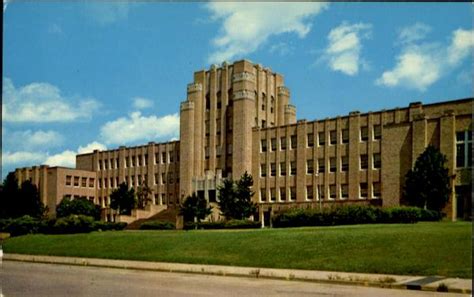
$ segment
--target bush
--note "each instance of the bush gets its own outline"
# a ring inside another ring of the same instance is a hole
[[[27,234],[34,234],[39,232],[41,223],[40,220],[37,219],[27,215],[18,218],[10,221],[6,228],[5,228],[8,233],[10,233],[10,236],[19,236]]]
[[[93,218],[89,216],[79,215],[71,215],[66,217],[57,219],[52,228],[52,233],[59,234],[87,233],[93,231],[95,222]]]
[[[72,200],[69,198],[63,198],[61,202],[57,205],[56,214],[57,218],[66,217],[72,215],[81,215],[90,216],[97,220],[100,220],[101,211],[101,207],[99,205],[95,205],[92,201],[90,201],[85,198],[80,198]]]
[[[124,229],[127,225],[127,223],[123,222],[109,222],[99,221],[95,221],[94,224],[93,229],[97,231],[97,230],[106,231],[113,231],[111,230],[119,231]]]
[[[441,213],[414,207],[404,207],[382,208],[371,206],[348,205],[346,206],[337,207],[320,210],[318,209],[303,209],[295,208],[287,210],[278,214],[272,218],[273,226],[277,228],[309,226],[325,226],[355,224],[384,223],[415,223],[419,221],[436,221],[441,219]]]
[[[0,232],[7,232],[7,228],[9,224],[10,224],[12,220],[10,219],[0,219]]]
[[[174,223],[169,222],[165,221],[149,221],[142,224],[141,224],[139,229],[142,230],[172,230],[176,228]]]
[[[258,221],[242,220],[231,220],[227,221],[210,222],[190,223],[185,223],[184,229],[188,230],[195,229],[243,229],[260,228],[260,224]]]

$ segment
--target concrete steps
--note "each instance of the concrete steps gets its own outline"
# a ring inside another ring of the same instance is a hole
[[[174,224],[176,223],[176,216],[179,212],[179,210],[175,208],[169,208],[164,210],[163,210],[152,216],[147,218],[141,219],[136,220],[128,224],[125,230],[138,230],[143,223],[151,221],[161,221],[170,222]]]

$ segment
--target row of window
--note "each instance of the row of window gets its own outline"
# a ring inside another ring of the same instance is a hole
[[[174,178],[173,172],[168,172],[168,174],[162,172],[160,176],[157,172],[154,176],[154,185],[160,184],[163,185],[167,183],[174,184],[174,182],[179,183],[179,178]],[[98,179],[98,188],[118,188],[119,184],[119,177],[111,177],[109,178]],[[144,174],[142,180],[142,175],[136,175],[138,176],[133,175],[125,177],[125,182],[130,186],[138,186],[148,180],[148,174]]]
[[[94,178],[82,177],[74,176],[70,175],[66,175],[66,186],[82,187],[84,188],[88,187],[90,188],[94,188],[95,179]]]
[[[369,167],[369,159],[367,153],[360,156],[359,164],[360,164],[359,170],[367,170]],[[381,169],[381,157],[380,153],[374,153],[372,160],[372,169]],[[342,156],[340,164],[340,172],[344,172],[348,171],[349,167],[349,158],[346,156]],[[314,174],[314,160],[311,159],[306,161],[306,174]],[[336,157],[330,157],[329,160],[329,172],[337,172]],[[325,159],[321,157],[318,161],[318,173],[324,173],[326,169]],[[280,162],[280,176],[286,176],[288,166],[287,162]],[[296,175],[296,161],[290,161],[289,164],[289,175]],[[260,164],[260,177],[267,177],[267,164]],[[276,163],[270,163],[270,176],[276,176]]]
[[[158,205],[173,204],[174,204],[173,194],[171,192],[168,196],[167,200],[167,196],[164,192],[160,194],[154,194],[154,204]],[[98,200],[98,204],[102,206],[107,207],[109,206],[111,201],[110,196],[108,197],[99,197]],[[93,202],[93,198],[94,197],[89,197],[89,201],[92,198],[91,202],[92,200]]]
[[[125,157],[124,162],[125,160],[124,167],[126,168],[131,167],[135,167],[148,166],[148,154],[143,154],[145,155],[140,155],[128,157]],[[101,170],[114,169],[118,169],[120,166],[119,158],[114,158],[110,159],[98,160],[98,169]],[[174,163],[174,153],[170,152],[169,153],[163,152],[161,154],[161,159],[159,153],[155,153],[155,159],[154,164],[159,164]]]
[[[340,144],[345,144],[349,143],[349,129],[342,129],[340,133]],[[376,124],[373,128],[373,140],[376,141],[381,139],[381,126]],[[333,130],[329,132],[329,144],[334,145],[338,144],[337,131]],[[368,141],[368,127],[360,127],[360,141],[363,142]],[[313,147],[315,142],[315,138],[313,133],[308,133],[306,139],[306,147]],[[318,146],[324,146],[326,142],[325,132],[318,132]],[[297,145],[297,136],[293,134],[290,138],[290,149],[296,149]],[[287,136],[283,137],[280,137],[280,150],[287,150]],[[270,138],[270,151],[277,151],[277,138]],[[268,148],[267,139],[261,139],[261,152],[266,152]]]
[[[86,197],[88,196],[73,195],[68,194],[64,195],[64,198],[71,199],[71,200],[80,199],[87,199],[92,202],[94,202],[94,197],[92,196]]]
[[[260,202],[266,202],[268,197],[270,202],[276,202],[278,197],[278,202],[292,201],[296,201],[296,187],[282,187],[278,188],[271,188],[268,194],[266,189],[260,189]],[[370,198],[368,195],[368,183],[359,183],[359,193],[358,197],[361,199],[372,198],[381,198],[381,186],[380,182],[374,182],[372,185],[372,193]],[[316,187],[317,193],[316,191],[317,200],[332,199],[336,199],[338,196],[336,185],[329,185],[328,193],[325,193],[324,185],[319,185]],[[348,184],[341,184],[339,187],[339,195],[340,199],[346,199],[349,197]],[[305,188],[305,200],[313,200],[314,196],[314,187],[310,185]]]

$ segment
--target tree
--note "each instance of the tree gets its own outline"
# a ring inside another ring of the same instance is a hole
[[[92,217],[96,220],[100,220],[101,211],[101,207],[99,205],[95,205],[92,201],[82,198],[72,200],[68,197],[64,197],[61,201],[56,208],[56,214],[57,218],[66,217],[73,214],[78,215],[83,215]]]
[[[32,217],[38,218],[42,218],[45,214],[47,210],[43,203],[41,202],[39,192],[37,188],[30,180],[25,180],[22,184],[19,190],[19,199],[21,210],[21,215],[28,215]]]
[[[219,196],[219,206],[222,213],[227,219],[246,219],[256,211],[256,206],[251,199],[254,194],[251,190],[251,186],[253,185],[253,179],[251,175],[245,172],[237,182],[234,182],[230,180],[224,180],[223,184],[218,188]]]
[[[128,189],[128,185],[124,182],[122,182],[117,189],[113,190],[110,196],[111,200],[110,204],[111,208],[117,210],[119,214],[130,215],[133,208],[135,208],[136,202],[135,192],[133,188]]]
[[[152,193],[152,191],[148,186],[145,181],[142,181],[137,189],[137,194],[136,192],[137,198],[137,208],[141,209],[145,209],[145,207],[153,200],[149,197]]]
[[[199,222],[205,218],[212,213],[212,207],[208,205],[207,200],[203,197],[199,197],[195,193],[186,198],[183,204],[180,208],[180,214],[183,215],[185,222],[191,222],[195,221]]]
[[[438,149],[430,145],[425,150],[417,159],[413,169],[409,170],[405,177],[404,196],[407,201],[410,205],[432,210],[441,211],[449,199],[449,196],[451,192],[450,181],[450,177],[448,174],[448,170],[445,166],[447,159]]]

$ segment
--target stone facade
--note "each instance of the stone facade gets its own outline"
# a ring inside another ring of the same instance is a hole
[[[312,121],[296,120],[296,107],[290,103],[290,91],[284,84],[283,77],[260,65],[244,60],[231,64],[227,63],[194,73],[194,81],[187,86],[187,99],[180,104],[180,141],[131,147],[127,147],[78,155],[76,159],[76,170],[96,179],[96,186],[86,195],[106,209],[110,203],[110,193],[123,181],[134,187],[145,181],[152,190],[153,204],[175,207],[192,192],[202,195],[212,203],[217,202],[216,190],[223,178],[237,179],[247,170],[254,178],[254,200],[259,206],[259,218],[267,222],[272,213],[288,207],[319,207],[336,204],[351,203],[390,206],[400,205],[405,174],[413,165],[418,155],[431,143],[447,156],[453,191],[445,210],[450,218],[465,217],[471,211],[472,125],[473,98],[424,105],[418,101],[406,107],[366,113],[355,111],[343,116]],[[58,191],[55,198],[48,202],[48,206],[60,201],[65,192]],[[45,182],[33,177],[45,198]],[[33,167],[35,172],[49,170],[42,167]],[[59,189],[65,185],[58,179]],[[33,169],[21,169],[16,172],[29,171]]]

